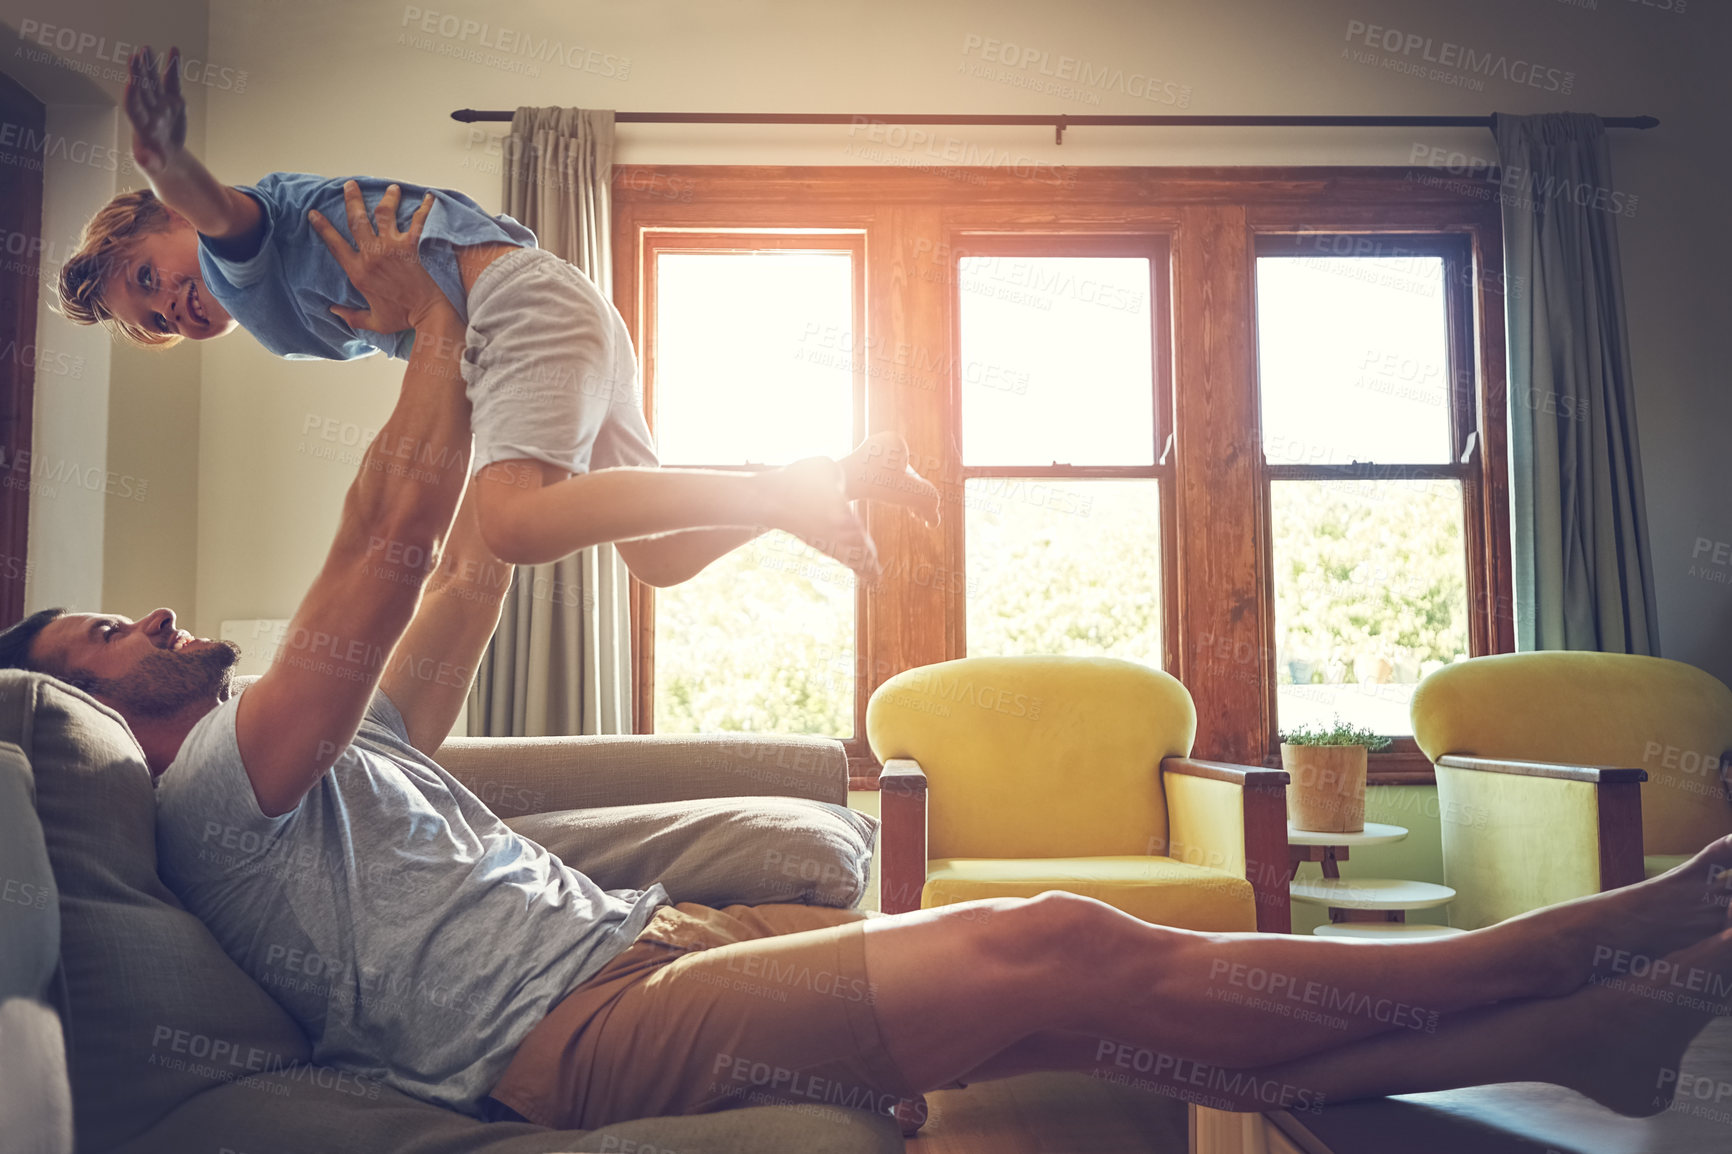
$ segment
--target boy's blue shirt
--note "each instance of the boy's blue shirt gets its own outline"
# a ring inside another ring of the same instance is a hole
[[[370,213],[391,183],[400,185],[399,227],[405,228],[427,192],[435,198],[417,247],[421,262],[464,320],[469,317],[455,247],[496,242],[535,248],[535,234],[511,217],[491,215],[463,193],[368,177],[332,178],[297,173],[272,173],[253,186],[240,186],[264,211],[265,231],[257,253],[245,260],[229,260],[212,252],[201,236],[198,260],[207,289],[233,318],[272,353],[292,359],[354,359],[381,350],[394,357],[408,359],[413,331],[385,334],[353,329],[328,310],[334,305],[365,310],[365,301],[306,217],[315,208],[352,242],[342,188],[347,179],[355,179]]]

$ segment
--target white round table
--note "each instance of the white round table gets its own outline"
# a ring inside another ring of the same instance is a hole
[[[1336,909],[1379,911],[1393,911],[1430,908],[1446,904],[1455,898],[1455,891],[1449,887],[1423,882],[1385,879],[1343,878],[1336,877],[1291,881],[1290,892],[1294,900],[1306,901]]]
[[[1386,823],[1366,822],[1361,832],[1335,832],[1300,830],[1289,821],[1287,839],[1289,844],[1295,846],[1327,846],[1352,848],[1397,842],[1403,840],[1410,832],[1404,827]]]

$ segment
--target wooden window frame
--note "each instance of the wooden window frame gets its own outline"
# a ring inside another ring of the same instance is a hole
[[[642,238],[653,232],[859,232],[864,236],[865,432],[902,432],[920,466],[953,493],[964,476],[954,436],[956,382],[950,364],[956,329],[955,259],[984,236],[1165,237],[1170,250],[1171,427],[1177,433],[1162,493],[1167,670],[1189,687],[1198,711],[1197,758],[1274,765],[1273,594],[1270,586],[1268,484],[1255,379],[1254,257],[1261,236],[1349,234],[1371,237],[1450,236],[1472,263],[1450,305],[1472,315],[1471,347],[1450,350],[1470,375],[1481,426],[1474,482],[1481,487],[1480,512],[1468,518],[1471,635],[1475,655],[1513,650],[1505,431],[1506,397],[1501,223],[1495,184],[1487,179],[1438,185],[1417,168],[1191,168],[1109,167],[1040,171],[1029,177],[992,169],[619,165],[614,184],[614,298],[646,357]],[[857,658],[856,735],[848,749],[857,784],[875,782],[877,771],[858,721],[863,702],[889,675],[966,653],[962,605],[948,582],[918,580],[920,572],[950,573],[962,547],[959,517],[930,530],[902,510],[871,507],[866,519],[886,563],[903,573],[862,591]],[[1431,767],[1411,748],[1374,756],[1371,781],[1382,784],[1431,782]],[[653,662],[653,610],[634,586],[635,659]],[[640,679],[634,708],[639,732],[648,730],[648,682]],[[904,349],[913,349],[914,381],[896,363]]]

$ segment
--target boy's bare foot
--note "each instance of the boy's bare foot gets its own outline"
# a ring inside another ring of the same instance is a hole
[[[1569,1087],[1624,1115],[1641,1117],[1658,1113],[1670,1106],[1677,1087],[1680,1060],[1692,1041],[1711,1020],[1726,1013],[1732,988],[1732,932],[1724,931],[1668,956],[1641,977],[1595,978],[1594,984],[1553,1005],[1559,1008],[1559,1036],[1547,1049],[1556,1065],[1546,1073],[1546,1080]]]
[[[839,561],[865,578],[875,579],[880,572],[875,544],[850,504],[843,464],[830,458],[813,457],[755,475],[760,483],[773,487],[767,506],[776,511],[770,527],[783,529]]]
[[[845,471],[847,497],[851,500],[868,500],[901,506],[912,510],[930,526],[939,523],[939,494],[937,488],[914,471],[905,442],[898,433],[887,431],[872,435],[839,462]]]
[[[1713,842],[1693,858],[1666,873],[1643,882],[1511,918],[1484,933],[1521,935],[1533,957],[1533,973],[1545,976],[1535,984],[1536,993],[1559,995],[1571,992],[1590,979],[1624,973],[1715,935],[1729,926],[1728,907],[1732,900],[1732,835]]]

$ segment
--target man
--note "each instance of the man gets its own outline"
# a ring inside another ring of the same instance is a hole
[[[412,255],[415,230],[397,232],[392,206],[380,206],[377,239],[356,196],[349,199],[350,228],[362,251],[321,229],[385,332],[413,326],[417,341],[397,407],[367,452],[329,555],[268,674],[237,697],[227,693],[232,649],[185,634],[167,609],[141,619],[44,611],[0,636],[0,663],[38,669],[79,685],[128,719],[157,778],[159,858],[166,879],[242,967],[273,992],[309,1032],[317,1061],[344,1066],[458,1110],[570,1128],[768,1100],[846,1102],[881,1110],[934,1087],[1043,1069],[1084,1069],[1225,1108],[1249,1110],[1510,1080],[1552,1080],[1634,1115],[1663,1109],[1675,1083],[1662,1076],[1725,999],[1657,1000],[1665,974],[1696,971],[1724,992],[1732,972],[1726,905],[1732,837],[1661,878],[1442,941],[1380,947],[1279,935],[1193,933],[1152,925],[1072,894],[977,902],[886,918],[809,907],[669,907],[661,890],[605,892],[511,831],[430,759],[468,690],[463,678],[423,677],[429,657],[470,669],[496,623],[498,572],[461,500],[468,433],[460,374],[461,324]],[[739,520],[821,536],[849,517],[839,467],[819,460],[732,487]],[[1342,1014],[1274,1017],[1255,1000],[1230,996],[1258,973],[1293,989],[1326,991]],[[1665,959],[1634,971],[1661,976],[1595,981],[1595,957]],[[280,983],[280,958],[319,957],[322,982]],[[390,468],[404,445],[430,449],[431,477]]]

